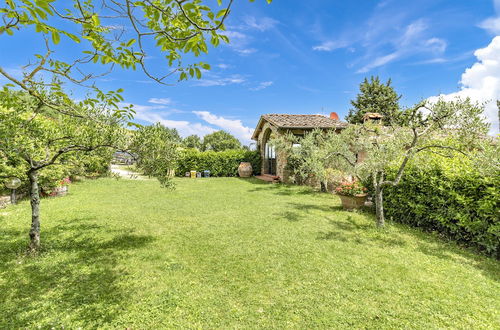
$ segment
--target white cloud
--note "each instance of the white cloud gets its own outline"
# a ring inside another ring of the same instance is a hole
[[[177,129],[180,135],[184,137],[194,134],[201,136],[212,133],[217,130],[213,128],[199,123],[194,123],[187,121],[180,121],[167,119],[166,117],[173,113],[184,112],[176,109],[169,109],[164,105],[146,105],[132,104],[133,108],[136,112],[135,119],[143,120],[149,123],[156,123],[158,122],[167,127]],[[130,104],[120,103],[121,106],[127,106]]]
[[[273,82],[271,81],[264,81],[266,82],[261,82],[258,86],[251,88],[249,88],[249,90],[254,91],[258,91],[264,89],[273,85]]]
[[[219,63],[221,64],[217,64],[216,66],[221,69],[223,70],[228,69],[232,66],[229,65],[224,63]]]
[[[401,53],[399,52],[395,52],[384,56],[378,57],[374,60],[357,71],[359,73],[365,73],[377,67],[383,66],[384,65],[400,57]]]
[[[243,18],[243,20],[246,26],[243,28],[249,28],[258,30],[262,32],[273,28],[279,23],[277,20],[267,17],[257,18],[253,16],[247,16]]]
[[[232,42],[237,42],[237,40],[242,40],[247,39],[247,36],[241,32],[229,30],[228,31],[224,31],[222,34],[226,35],[228,38],[233,39]]]
[[[463,98],[470,97],[473,101],[488,102],[485,109],[485,115],[488,121],[492,123],[490,133],[495,134],[499,134],[498,109],[496,103],[500,98],[500,36],[496,36],[487,47],[476,50],[474,54],[477,58],[477,62],[472,65],[472,67],[466,69],[461,78],[461,90],[458,92],[439,96],[449,100],[459,97]],[[439,97],[431,97],[429,101],[434,101]]]
[[[257,50],[253,48],[249,47],[250,41],[251,41],[251,37],[244,33],[232,30],[222,32],[230,39],[230,43],[225,45],[235,51],[241,55],[248,55],[256,52]]]
[[[254,39],[250,33],[252,30],[256,30],[260,32],[263,32],[273,28],[279,23],[278,21],[269,17],[261,17],[257,18],[252,16],[245,16],[243,19],[243,23],[237,26],[233,26],[230,30],[222,32],[230,39],[230,43],[225,46],[230,48],[239,54],[243,56],[249,55],[257,52],[257,49],[249,46]]]
[[[239,139],[245,144],[251,143],[251,137],[254,130],[243,125],[241,120],[237,120],[227,119],[221,116],[215,115],[207,111],[193,111],[197,116],[208,123],[216,126],[230,133]]]
[[[496,13],[496,17],[491,17],[485,20],[479,24],[479,26],[494,35],[500,35],[500,0],[494,0],[494,4]]]
[[[331,25],[331,22],[325,22],[324,32],[319,24],[312,33],[322,42],[314,46],[312,50],[329,52],[341,49],[355,53],[350,56],[351,60],[346,66],[355,68],[360,72],[366,72],[375,68],[403,59],[411,59],[423,64],[427,60],[442,58],[447,48],[446,40],[441,39],[434,28],[434,19],[417,19],[411,18],[423,11],[421,7],[427,7],[432,0],[426,1],[427,5],[421,5],[392,0],[379,1],[375,8],[362,24],[355,26],[349,24],[339,30],[339,25]]]
[[[186,112],[174,109],[171,109],[166,106],[161,104],[149,105],[132,104],[136,112],[135,119],[141,120],[150,123],[156,123],[158,122],[167,127],[177,129],[180,135],[184,137],[195,134],[202,137],[218,130],[216,128],[196,122],[192,122],[185,120],[172,120],[167,118],[173,113]],[[224,117],[215,115],[207,111],[192,111],[197,117],[209,124],[213,125],[230,133],[239,139],[243,143],[248,145],[251,141],[251,136],[254,130],[244,126],[241,120],[224,118]],[[130,104],[120,102],[120,106],[127,106]]]
[[[402,36],[394,40],[392,43],[396,50],[388,54],[376,57],[356,72],[360,73],[364,73],[381,66],[385,65],[398,59],[420,53],[430,53],[439,58],[445,51],[447,47],[447,43],[445,40],[435,37],[428,38],[424,36],[429,26],[424,22],[426,21],[420,19],[406,26],[405,31]]]
[[[132,104],[133,108],[138,114],[141,113],[153,110],[158,110],[164,109],[168,108],[164,105],[146,105]],[[130,104],[120,103],[120,105],[124,106],[128,106]]]
[[[235,74],[237,75],[232,75],[228,77],[222,77],[215,75],[209,75],[210,78],[205,79],[201,79],[197,81],[194,82],[194,86],[208,87],[217,86],[224,86],[234,84],[241,84],[247,81],[246,80],[246,79],[240,75]]]
[[[235,49],[235,51],[239,53],[241,55],[249,55],[254,53],[257,52],[257,49],[253,48],[246,48],[242,49]]]
[[[335,41],[329,40],[331,41],[326,41],[322,43],[319,45],[313,47],[313,50],[320,51],[328,51],[326,52],[332,51],[338,49],[348,47],[349,43],[345,41]]]
[[[500,34],[500,17],[493,17],[487,19],[482,22],[481,22],[479,26],[484,29],[495,35],[496,35]]]
[[[447,47],[447,43],[445,40],[438,38],[432,38],[425,41],[424,40],[424,45],[426,46],[428,51],[431,51],[439,54],[444,53]]]
[[[172,100],[169,98],[151,98],[147,101],[150,103],[155,104],[168,105],[172,103]]]

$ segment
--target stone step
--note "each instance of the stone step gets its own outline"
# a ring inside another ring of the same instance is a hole
[[[279,176],[272,175],[268,174],[264,174],[262,175],[256,176],[256,178],[267,182],[272,182],[274,183],[279,182]]]

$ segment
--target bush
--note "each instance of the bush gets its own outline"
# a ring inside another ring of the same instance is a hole
[[[182,152],[179,159],[176,174],[180,176],[184,176],[186,172],[193,170],[199,171],[210,170],[211,176],[222,177],[229,177],[238,176],[238,167],[241,162],[250,162],[253,168],[254,174],[260,174],[260,154],[256,151],[250,151],[241,149],[216,152],[212,151],[201,152],[194,149],[187,149]]]
[[[499,256],[500,248],[500,221],[499,217],[500,203],[500,175],[490,176],[481,176],[477,170],[464,158],[446,159],[436,156],[426,158],[426,167],[421,163],[417,163],[407,169],[399,185],[394,187],[388,187],[384,192],[384,205],[387,217],[394,221],[408,224],[430,230],[437,231],[461,242],[472,243],[490,254]],[[397,169],[391,169],[390,176],[394,177]]]
[[[69,161],[65,164],[51,167],[47,167],[39,171],[39,185],[42,190],[48,191],[60,185],[61,180],[69,176],[103,176],[108,174],[110,164],[112,156],[112,151],[108,149],[104,149],[83,155],[81,155],[77,158],[71,155],[67,157]],[[18,193],[28,193],[29,189],[29,182],[26,174],[27,168],[25,161],[20,158],[7,159],[5,158],[0,158],[0,195],[7,195],[11,192],[4,185],[4,180],[9,177],[17,177],[22,180],[22,185],[18,189]]]

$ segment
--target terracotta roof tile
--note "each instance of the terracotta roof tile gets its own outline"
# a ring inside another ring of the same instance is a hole
[[[302,128],[306,129],[321,128],[342,128],[346,127],[347,123],[329,118],[321,115],[301,115],[279,114],[266,114],[261,117],[275,126],[281,128]]]

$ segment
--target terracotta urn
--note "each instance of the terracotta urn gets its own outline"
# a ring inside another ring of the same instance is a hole
[[[243,178],[251,177],[253,172],[253,170],[250,162],[241,162],[238,168],[238,173],[240,177],[245,177]]]
[[[362,194],[353,196],[341,195],[339,193],[338,197],[339,196],[341,200],[342,206],[345,210],[352,210],[359,209],[364,206],[367,194]]]

